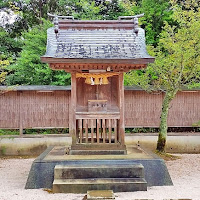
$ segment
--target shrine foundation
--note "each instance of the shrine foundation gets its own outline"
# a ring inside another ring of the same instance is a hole
[[[145,151],[143,149],[129,146],[127,148],[127,155],[66,155],[66,146],[51,146],[44,151],[33,163],[29,174],[25,188],[30,189],[47,188],[52,189],[54,177],[54,169],[56,165],[61,165],[72,166],[76,165],[79,166],[110,165],[111,170],[113,165],[129,165],[142,164],[144,167],[144,176],[147,182],[147,187],[154,186],[160,186],[173,185],[172,181],[169,174],[165,164],[164,160],[160,158],[151,152]]]

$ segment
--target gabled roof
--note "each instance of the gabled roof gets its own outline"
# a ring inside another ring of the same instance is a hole
[[[132,20],[95,20],[91,21],[75,20],[59,20],[58,25],[58,34],[55,33],[55,28],[49,28],[47,32],[47,47],[46,54],[40,58],[43,60],[41,61],[49,63],[52,68],[56,68],[56,65],[52,63],[58,63],[79,64],[102,64],[129,65],[129,70],[134,67],[138,68],[145,67],[146,64],[155,61],[153,57],[149,56],[146,50],[145,39],[145,33],[142,28],[138,28],[138,35],[134,31],[134,25]],[[67,65],[57,65],[57,69],[67,68]]]

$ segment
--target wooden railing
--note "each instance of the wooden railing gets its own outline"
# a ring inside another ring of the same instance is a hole
[[[120,143],[121,137],[120,139],[119,128],[119,119],[77,119],[76,122],[77,127],[76,136],[76,143],[78,144],[89,143],[93,144],[94,143],[99,144],[103,144]]]

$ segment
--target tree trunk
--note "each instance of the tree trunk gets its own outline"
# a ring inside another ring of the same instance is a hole
[[[165,152],[166,139],[167,135],[167,127],[168,129],[167,121],[168,117],[169,105],[172,99],[174,98],[175,94],[172,93],[174,92],[166,92],[164,97],[162,105],[162,109],[160,121],[160,126],[159,135],[157,143],[157,151],[161,152]]]

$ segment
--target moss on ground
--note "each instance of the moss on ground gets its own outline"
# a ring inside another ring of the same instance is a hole
[[[181,156],[178,156],[167,153],[157,151],[155,152],[156,154],[157,155],[166,161],[170,161],[174,160],[181,159]]]

